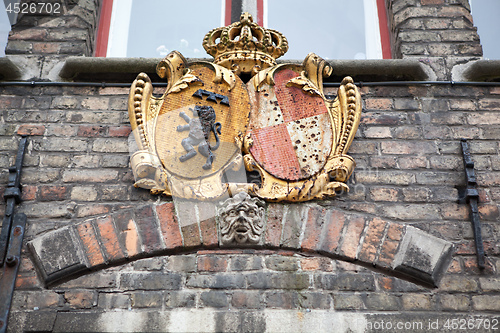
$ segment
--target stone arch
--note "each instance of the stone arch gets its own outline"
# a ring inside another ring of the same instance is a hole
[[[225,248],[220,245],[218,227],[214,205],[206,202],[179,201],[145,205],[94,218],[49,232],[30,241],[28,245],[39,273],[46,286],[83,274],[138,259],[163,255],[188,253],[196,250]],[[285,204],[269,203],[267,207],[262,245],[255,245],[250,248],[274,250],[288,250],[320,255],[357,264],[429,286],[435,286],[451,260],[453,245],[449,242],[431,235],[419,229],[380,218],[341,210],[334,207],[327,207],[316,204]]]

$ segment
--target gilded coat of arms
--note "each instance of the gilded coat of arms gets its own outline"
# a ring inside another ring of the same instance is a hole
[[[151,79],[145,73],[140,73],[132,85],[129,100],[129,116],[138,150],[131,156],[131,163],[136,181],[134,186],[149,189],[153,192],[187,199],[214,200],[243,191],[268,201],[298,202],[335,196],[337,191],[349,189],[345,183],[354,169],[354,160],[346,154],[357,130],[361,111],[361,97],[350,76],[343,79],[335,99],[328,99],[323,92],[323,79],[331,74],[332,68],[326,61],[311,52],[301,65],[276,63],[276,59],[286,53],[288,46],[286,38],[277,31],[263,28],[254,22],[248,13],[244,13],[239,22],[210,31],[204,38],[203,45],[208,54],[214,56],[214,62],[188,62],[181,54],[175,51],[166,56],[157,66],[157,74],[168,81],[168,85],[162,97],[154,97]],[[256,172],[259,176],[259,182],[247,182],[245,172]]]

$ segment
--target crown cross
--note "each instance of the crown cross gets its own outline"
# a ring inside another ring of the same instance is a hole
[[[214,63],[234,71],[236,75],[245,74],[254,74],[263,69],[276,65],[276,59],[280,57],[288,51],[288,42],[284,35],[275,30],[263,28],[254,22],[250,14],[245,12],[240,17],[240,21],[227,26],[214,29],[204,36],[203,46],[208,54],[214,57]]]

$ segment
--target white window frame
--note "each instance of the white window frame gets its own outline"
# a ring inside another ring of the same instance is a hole
[[[123,33],[129,31],[131,14],[132,14],[132,0],[114,0],[111,15],[108,40],[106,52],[106,57],[126,57],[128,42],[127,33]],[[367,59],[382,59],[383,55],[379,17],[378,13],[379,7],[376,0],[363,0],[364,4],[365,22],[365,51]],[[255,17],[257,17],[257,9],[256,0],[241,0],[242,11],[247,11]],[[267,14],[268,2],[273,0],[262,0],[264,5],[263,26],[269,29],[269,24]],[[226,0],[221,0],[221,26],[225,26],[225,6]]]

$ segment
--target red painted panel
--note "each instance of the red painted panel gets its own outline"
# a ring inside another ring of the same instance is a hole
[[[264,19],[263,21],[264,13],[264,3],[263,5],[264,0],[257,0],[257,19],[256,17],[257,23],[261,26],[265,25],[264,24]]]
[[[95,57],[106,57],[109,36],[111,17],[112,14],[113,0],[103,0],[101,10],[97,37],[96,44]]]
[[[387,16],[387,9],[385,5],[385,0],[377,0],[377,8],[379,21],[379,25],[381,40],[382,51],[383,59],[392,59],[391,45],[390,38],[388,21]]]
[[[232,4],[232,0],[225,0],[225,26],[227,26],[231,24],[231,14]]]

